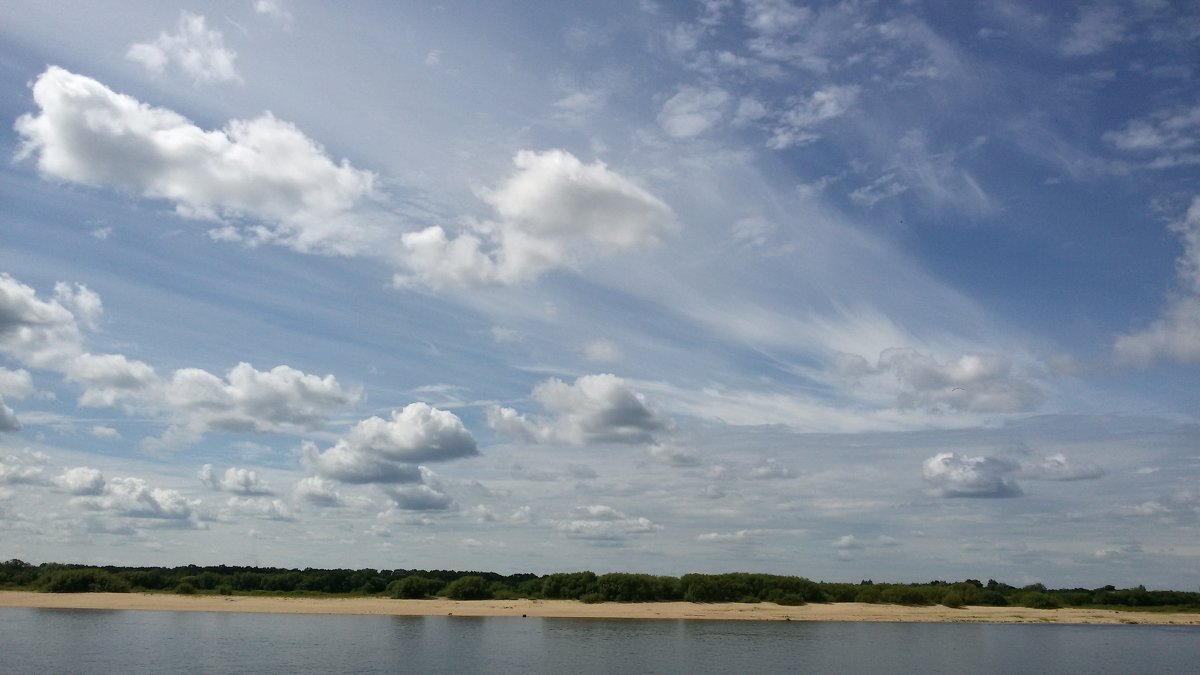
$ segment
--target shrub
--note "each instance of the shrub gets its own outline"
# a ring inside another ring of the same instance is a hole
[[[195,594],[196,590],[192,583],[188,581],[181,581],[175,588],[175,593],[179,594],[188,595]]]
[[[1061,603],[1057,599],[1050,595],[1043,592],[1035,592],[1024,593],[1021,597],[1021,605],[1031,608],[1040,609],[1058,609],[1062,607]]]
[[[47,592],[60,593],[105,592],[127,592],[131,589],[129,582],[124,578],[102,569],[62,569],[53,572],[39,580],[39,586]]]
[[[447,597],[456,600],[480,600],[492,598],[492,592],[486,581],[480,576],[469,575],[457,579],[446,586],[442,593]]]
[[[387,592],[390,597],[400,599],[422,599],[431,596],[443,587],[443,581],[419,575],[411,575],[390,583],[387,587]]]

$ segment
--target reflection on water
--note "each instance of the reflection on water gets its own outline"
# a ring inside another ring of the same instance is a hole
[[[617,671],[645,673],[818,672],[1030,673],[1049,672],[1127,673],[1132,672],[1191,673],[1200,661],[1200,630],[1195,627],[764,622],[507,618],[345,616],[2,608],[0,612],[0,673],[255,673],[277,671],[297,673],[603,673]]]

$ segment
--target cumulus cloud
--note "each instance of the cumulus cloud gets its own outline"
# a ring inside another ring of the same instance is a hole
[[[120,432],[116,429],[111,427],[99,425],[96,425],[91,428],[90,432],[92,436],[97,438],[113,440],[122,438]]]
[[[106,483],[101,471],[88,467],[75,467],[65,471],[55,479],[55,484],[73,495],[80,496],[99,495],[103,494]]]
[[[451,509],[454,505],[454,500],[445,492],[438,488],[425,484],[402,486],[390,489],[386,491],[397,509],[408,511],[442,511]]]
[[[148,448],[163,447],[194,441],[209,431],[264,432],[317,429],[323,425],[331,409],[358,401],[362,392],[343,388],[332,375],[317,376],[283,365],[262,372],[247,363],[239,363],[223,377],[195,368],[178,369],[168,378],[160,377],[152,366],[120,354],[93,354],[84,350],[84,339],[75,312],[87,323],[94,323],[102,308],[100,298],[82,285],[57,284],[54,299],[42,300],[32,288],[0,272],[0,354],[6,354],[29,366],[54,371],[82,386],[79,405],[99,407],[119,407],[167,416],[172,423],[161,438],[148,440]],[[28,372],[0,369],[0,397],[7,389],[22,395],[33,392]]]
[[[14,125],[22,140],[18,158],[34,157],[41,175],[51,179],[116,189],[170,202],[185,217],[224,221],[225,226],[214,231],[219,239],[280,243],[301,251],[348,255],[374,251],[382,237],[368,218],[350,212],[374,194],[374,174],[356,169],[345,161],[335,165],[322,148],[294,126],[267,113],[252,120],[233,120],[222,130],[205,131],[175,112],[143,104],[131,97],[114,92],[96,80],[51,66],[34,81],[33,97],[41,112],[21,116]],[[239,228],[233,220],[246,217],[267,223]]]
[[[650,455],[670,465],[680,467],[692,467],[701,465],[702,459],[695,450],[668,443],[650,445],[648,449]]]
[[[885,349],[873,365],[860,355],[842,354],[835,359],[834,371],[850,380],[865,380],[872,385],[880,384],[880,375],[891,376],[893,388],[898,388],[896,403],[900,408],[919,409],[933,412],[946,411],[987,413],[992,412],[1008,413],[1032,410],[1042,403],[1044,396],[1036,386],[1013,371],[1011,362],[1005,357],[994,355],[965,354],[947,362],[942,362],[929,355],[907,348]]]
[[[518,283],[534,279],[553,269],[573,266],[585,257],[631,251],[654,246],[677,227],[673,211],[664,202],[600,162],[586,164],[564,150],[537,152],[522,150],[513,158],[517,172],[499,187],[482,192],[481,198],[494,208],[499,220],[470,224],[468,229],[451,238],[440,225],[403,235],[402,242],[407,252],[411,275],[396,275],[397,286],[418,282],[436,286],[462,286]]]
[[[274,492],[263,482],[255,471],[233,467],[228,467],[222,476],[216,475],[212,465],[206,463],[201,469],[198,476],[202,484],[215,491],[221,491],[247,495],[270,495]]]
[[[250,517],[264,520],[281,521],[294,521],[295,517],[290,507],[280,499],[259,499],[248,497],[239,497],[233,496],[228,499],[224,506],[225,516],[230,517]]]
[[[488,410],[488,423],[497,431],[519,440],[534,443],[652,443],[656,435],[671,428],[671,421],[652,407],[643,395],[631,389],[623,379],[610,374],[580,376],[571,385],[553,377],[535,387],[531,395],[550,416],[530,418],[511,408],[495,406]]]
[[[1181,289],[1169,302],[1162,315],[1143,330],[1117,336],[1114,345],[1114,354],[1119,362],[1144,367],[1158,359],[1167,359],[1183,363],[1200,363],[1200,197],[1195,197],[1182,220],[1171,225],[1171,229],[1183,240],[1184,251],[1176,263]]]
[[[0,351],[34,367],[60,370],[81,353],[82,334],[72,312],[57,299],[45,300],[38,298],[35,290],[0,271]]]
[[[306,443],[303,452],[304,462],[309,469],[324,477],[348,483],[412,483],[422,479],[415,463],[445,461],[478,454],[476,440],[455,414],[418,402],[393,411],[390,420],[374,417],[361,421],[331,447],[321,452],[313,443]]]
[[[278,366],[268,371],[260,371],[244,361],[231,369],[223,379],[204,370],[189,368],[177,370],[169,382],[164,383],[164,395],[171,410],[185,418],[184,424],[188,430],[199,433],[212,430],[239,432],[274,432],[286,430],[315,430],[324,425],[327,415],[332,408],[352,403],[360,398],[362,392],[345,390],[333,375],[317,376],[286,366]]]
[[[7,397],[15,399],[21,399],[34,394],[34,387],[30,373],[24,369],[14,370],[0,367],[0,397]]]
[[[345,500],[337,491],[333,482],[317,476],[309,476],[297,482],[293,491],[296,498],[314,505],[324,507],[344,506]]]
[[[0,397],[0,432],[8,432],[19,431],[21,428],[21,424],[15,413],[11,408],[7,406],[2,397]]]
[[[10,484],[20,484],[43,485],[48,482],[43,470],[47,459],[44,454],[25,450],[19,454],[9,454],[0,458],[0,485]]]
[[[160,384],[158,375],[151,366],[143,362],[129,359],[125,355],[113,354],[95,355],[84,352],[67,365],[66,372],[68,378],[83,385],[84,389],[79,401],[81,405],[99,407],[110,407],[143,399]]]
[[[990,498],[1019,496],[1022,492],[1013,477],[1020,468],[1019,464],[1010,460],[994,457],[970,457],[951,452],[945,452],[926,459],[923,464],[924,480],[942,497]]]
[[[128,477],[117,477],[106,482],[100,495],[87,497],[78,497],[74,501],[83,507],[95,510],[108,511],[127,517],[174,521],[181,523],[188,522],[194,524],[198,522],[198,515],[196,511],[199,502],[186,499],[182,494],[175,490],[150,487],[143,479]]]
[[[720,88],[703,88],[687,86],[681,88],[664,103],[658,115],[658,123],[668,135],[678,138],[687,138],[701,134],[718,123],[722,118],[730,98],[729,94]]]
[[[130,45],[125,58],[140,64],[153,74],[161,75],[169,68],[177,69],[197,83],[212,83],[241,81],[234,65],[236,53],[224,46],[223,35],[218,29],[208,27],[205,17],[181,11],[176,34],[162,32],[154,41]]]
[[[631,517],[607,505],[589,505],[575,508],[571,518],[556,523],[556,528],[569,537],[605,541],[619,541],[633,535],[646,534],[661,530],[662,526],[655,523],[644,517]]]

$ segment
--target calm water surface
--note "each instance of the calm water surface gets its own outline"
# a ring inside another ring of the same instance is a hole
[[[684,621],[591,620],[516,618],[402,617],[160,612],[0,608],[0,672],[5,673],[292,673],[736,673],[760,672],[865,673],[1200,673],[1200,629],[1193,627]]]

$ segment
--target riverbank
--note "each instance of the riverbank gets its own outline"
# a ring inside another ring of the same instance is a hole
[[[810,604],[802,606],[782,606],[769,603],[721,603],[701,604],[684,602],[587,604],[568,600],[488,600],[484,601],[404,600],[371,597],[335,598],[186,595],[133,593],[48,593],[0,591],[0,607],[57,608],[119,610],[429,616],[487,617],[492,616],[559,618],[833,621],[848,622],[928,622],[1200,625],[1200,613],[1169,613],[1082,609],[1043,610],[1017,607],[995,607],[975,606],[953,609],[942,606],[920,607],[881,604],[847,603]]]

